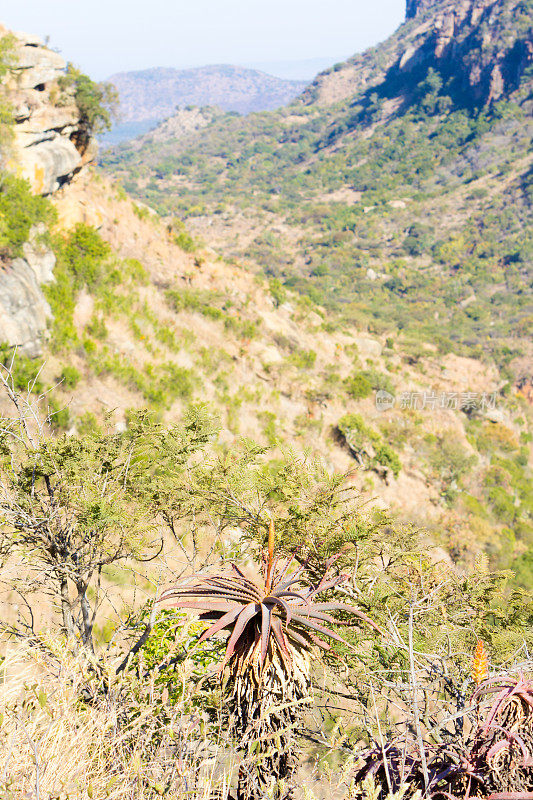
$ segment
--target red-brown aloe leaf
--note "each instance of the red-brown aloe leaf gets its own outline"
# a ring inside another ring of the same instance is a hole
[[[321,584],[317,587],[312,590],[309,596],[311,598],[315,596],[316,594],[324,592],[329,589],[333,588],[346,580],[346,576],[342,575]]]
[[[223,587],[230,587],[235,590],[242,591],[248,591],[256,596],[259,592],[259,587],[249,580],[245,579],[238,579],[230,577],[220,576],[214,576],[211,581],[217,585]]]
[[[285,635],[283,631],[280,618],[272,617],[271,621],[272,629],[273,633],[282,653],[290,659],[290,651],[289,651]]]
[[[261,606],[262,621],[261,622],[261,664],[264,664],[267,654],[270,636],[272,616],[272,610],[264,602]]]
[[[493,702],[490,712],[483,727],[483,732],[485,735],[492,726],[494,722],[506,700],[513,696],[514,692],[514,687],[506,686],[498,695]]]
[[[251,603],[243,608],[239,609],[240,612],[237,618],[228,643],[224,659],[219,670],[222,672],[234,653],[238,641],[250,620],[259,612],[260,604],[255,603]]]
[[[188,608],[211,612],[228,612],[236,607],[234,602],[226,602],[213,600],[212,602],[206,600],[204,601],[201,600],[197,601],[176,602],[174,605],[180,608]]]
[[[166,599],[170,597],[210,596],[212,595],[233,596],[247,598],[251,596],[251,594],[233,587],[229,587],[225,588],[217,586],[199,586],[195,587],[186,587],[174,590],[168,590],[161,595],[161,599]]]
[[[326,635],[347,646],[354,649],[347,641],[334,632],[319,624],[310,620],[311,619],[297,615],[293,615],[293,621],[320,633]]]
[[[289,640],[293,639],[301,645],[308,651],[311,646],[311,635],[305,631],[301,633],[297,631],[293,628],[288,628],[286,634]],[[306,639],[304,635],[305,632],[309,638]]]
[[[310,634],[310,637],[314,643],[326,650],[330,650],[331,649],[331,645],[319,637],[313,634]]]
[[[294,555],[288,558],[284,566],[280,572],[276,577],[275,584],[278,585],[284,580],[290,567],[295,559]]]
[[[303,574],[306,567],[302,566],[294,572],[287,580],[280,585],[276,587],[276,594],[286,589],[295,583],[298,578]]]
[[[272,595],[281,598],[286,597],[290,597],[298,599],[303,603],[308,603],[308,598],[304,594],[296,592],[285,590],[281,592],[277,590]]]
[[[204,632],[198,641],[198,645],[236,620],[243,610],[242,606],[233,609],[225,614],[213,625]]]
[[[286,625],[288,625],[291,619],[292,615],[292,611],[288,603],[279,597],[275,596],[269,596],[262,601],[266,604],[278,605],[285,610],[286,616]]]
[[[217,580],[210,583],[208,591],[219,593],[224,593],[236,595],[255,599],[260,596],[256,588],[254,591],[245,586],[241,586],[235,582],[227,583]]]

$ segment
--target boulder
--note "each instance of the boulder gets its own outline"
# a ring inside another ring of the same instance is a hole
[[[0,265],[0,342],[19,347],[27,356],[38,357],[42,352],[42,341],[46,336],[47,324],[51,311],[42,291],[41,285],[52,281],[55,262],[55,255],[47,248],[42,246],[38,240],[43,231],[37,226],[32,232],[29,241],[23,247],[23,257],[14,259],[10,264]]]

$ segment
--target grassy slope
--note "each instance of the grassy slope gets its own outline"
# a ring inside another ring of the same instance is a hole
[[[127,424],[128,409],[148,406],[166,420],[176,420],[190,401],[206,403],[223,421],[222,446],[229,449],[239,436],[249,436],[275,449],[288,446],[323,457],[332,469],[350,473],[350,483],[381,505],[431,530],[431,536],[461,563],[470,563],[480,548],[487,550],[497,565],[509,565],[517,556],[522,580],[529,581],[525,553],[530,542],[527,449],[528,404],[521,396],[503,389],[496,369],[473,359],[439,355],[435,347],[402,339],[364,334],[352,326],[335,324],[320,308],[243,269],[223,262],[211,249],[194,247],[182,229],[174,229],[119,193],[108,182],[86,176],[54,198],[59,220],[57,283],[47,291],[56,316],[49,353],[40,381],[45,388],[64,381],[48,395],[57,429],[86,429],[102,424],[107,413],[118,429]],[[382,413],[375,407],[374,390],[462,392],[466,385],[472,392],[498,393],[498,411],[491,423],[486,416],[448,408],[416,411],[400,406]],[[20,382],[24,385],[33,367],[22,361]],[[349,452],[339,428],[359,452],[359,459]],[[100,228],[77,228],[79,222]]]

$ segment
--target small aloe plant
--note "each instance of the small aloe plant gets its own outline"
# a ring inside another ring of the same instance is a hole
[[[294,727],[303,705],[309,698],[310,652],[315,646],[321,650],[330,650],[332,640],[350,646],[333,628],[360,622],[381,633],[380,628],[359,608],[334,600],[320,601],[320,596],[346,581],[347,575],[332,575],[332,567],[337,558],[329,558],[319,582],[313,586],[305,580],[305,565],[297,565],[294,557],[281,560],[274,557],[275,530],[272,521],[269,526],[268,550],[260,580],[249,577],[235,564],[230,565],[228,574],[196,575],[186,582],[163,591],[159,601],[170,605],[199,612],[200,619],[212,623],[202,635],[199,642],[222,633],[227,635],[226,651],[219,667],[220,674],[229,673],[226,685],[228,711],[241,748],[254,754],[254,768],[241,774],[239,798],[261,798],[270,784],[282,785],[291,775],[294,765]],[[261,762],[258,756],[258,743],[267,743],[268,754]],[[282,745],[272,748],[273,737]],[[337,613],[344,613],[349,619],[339,619]]]
[[[389,787],[396,791],[401,787],[405,788],[406,797],[413,797],[424,789],[424,796],[436,800],[533,800],[533,680],[522,675],[503,674],[495,677],[489,677],[488,659],[483,642],[478,640],[472,663],[471,678],[474,684],[472,707],[464,712],[469,718],[469,724],[464,726],[464,736],[449,735],[437,745],[433,742],[425,744],[426,768],[425,777],[420,751],[408,732],[405,740],[389,744],[385,749],[382,743],[363,752],[354,779],[360,784],[371,775],[377,778],[379,785],[378,800],[386,797]],[[443,706],[441,715],[446,716],[449,710]]]

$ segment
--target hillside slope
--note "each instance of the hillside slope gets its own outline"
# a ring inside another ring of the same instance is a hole
[[[219,118],[187,140],[155,134],[148,142],[115,150],[104,160],[105,169],[122,180],[127,189],[164,213],[181,215],[194,230],[232,257],[245,260],[251,270],[259,268],[352,321],[391,335],[400,330],[416,338],[434,341],[442,350],[471,354],[489,353],[518,382],[528,377],[524,365],[531,356],[526,336],[531,320],[528,272],[531,264],[531,58],[533,53],[530,0],[430,0],[409,5],[409,20],[384,43],[318,76],[299,100],[281,111],[241,119]]]
[[[21,276],[17,254],[38,231],[43,255],[50,259],[49,283],[40,289],[49,309],[48,340],[40,331],[43,354],[36,361],[18,353],[14,385],[22,392],[35,377],[34,389],[56,432],[92,431],[106,424],[118,431],[127,429],[132,410],[145,407],[167,423],[182,417],[190,403],[201,403],[221,419],[222,430],[216,446],[228,455],[245,435],[269,450],[273,470],[283,450],[290,446],[301,458],[319,457],[329,471],[345,473],[348,485],[358,488],[364,500],[425,528],[427,540],[442,545],[442,554],[463,566],[471,565],[482,549],[497,566],[513,565],[523,586],[531,584],[531,549],[530,411],[526,386],[516,391],[492,364],[441,350],[433,343],[411,340],[403,334],[370,333],[356,324],[339,321],[319,305],[285,288],[280,281],[254,275],[245,265],[232,264],[192,238],[178,219],[162,219],[147,206],[136,204],[108,179],[83,168],[48,199],[30,196],[27,185],[1,174],[2,275]],[[8,329],[2,347],[2,362],[9,365],[17,342]],[[26,215],[21,226],[10,228],[5,220],[16,220],[22,196]]]

